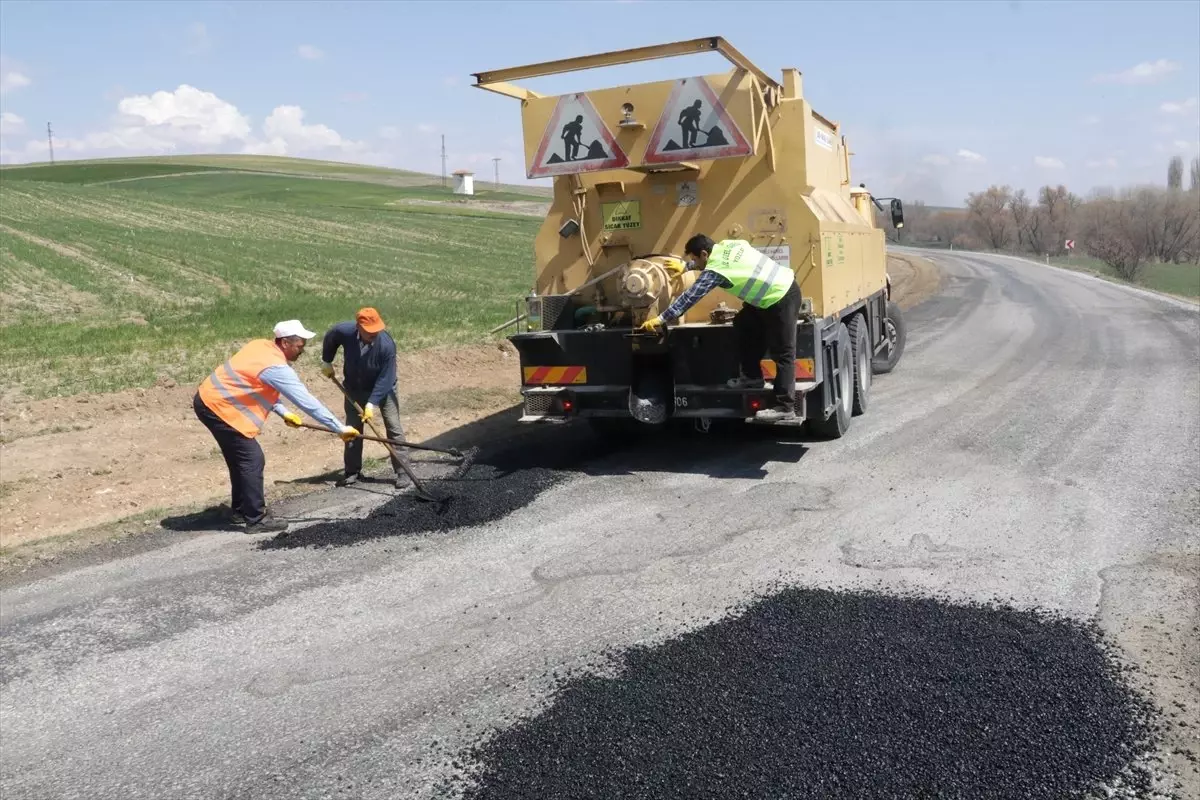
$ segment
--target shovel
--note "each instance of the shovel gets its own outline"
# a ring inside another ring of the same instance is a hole
[[[381,443],[393,447],[405,447],[447,454],[458,460],[459,464],[447,479],[455,479],[461,477],[472,465],[478,453],[478,448],[473,447],[469,449],[465,453],[456,449],[446,449],[416,444],[402,440],[389,439],[365,434],[360,434],[358,438]],[[328,431],[326,427],[302,421],[301,426],[315,430]]]
[[[382,441],[411,480],[415,489],[415,495],[420,499],[436,503],[443,503],[449,498],[439,498],[431,494],[418,479],[408,463],[407,459],[396,450],[389,440],[379,437],[379,432],[373,421],[368,419],[366,421],[376,433],[376,437],[368,437],[373,440]],[[336,377],[329,378],[335,383],[345,396],[354,406],[361,418],[363,411],[362,407],[354,400]],[[326,428],[303,422],[301,426],[322,430],[327,430]]]

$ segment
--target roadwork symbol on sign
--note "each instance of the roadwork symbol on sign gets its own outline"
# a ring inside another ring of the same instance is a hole
[[[752,155],[753,148],[703,77],[682,78],[676,82],[648,143],[643,160],[647,164],[673,163],[691,159],[712,159]]]
[[[559,98],[527,175],[529,179],[621,168],[629,165],[628,157],[602,122],[595,108],[584,93],[563,95]]]

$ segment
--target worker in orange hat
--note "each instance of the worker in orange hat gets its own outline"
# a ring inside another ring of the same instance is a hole
[[[346,423],[360,430],[366,421],[382,416],[388,439],[404,439],[404,432],[400,419],[397,392],[396,345],[377,309],[366,307],[359,310],[354,319],[335,324],[324,334],[322,359],[324,376],[334,377],[333,363],[339,347],[343,350],[343,385],[350,397],[345,400]],[[352,485],[361,478],[362,458],[362,439],[346,441],[344,453],[344,476],[336,483],[340,486]],[[391,458],[397,488],[403,488],[407,479],[400,463],[393,454]],[[361,419],[354,403],[363,409]]]

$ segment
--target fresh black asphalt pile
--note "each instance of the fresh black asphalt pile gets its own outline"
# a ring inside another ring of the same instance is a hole
[[[1154,742],[1153,708],[1126,686],[1121,669],[1092,627],[1042,614],[995,606],[962,606],[931,599],[789,588],[757,602],[746,611],[657,646],[634,649],[619,657],[617,678],[581,675],[563,681],[547,711],[492,736],[467,754],[468,769],[456,780],[465,800],[589,798],[1012,798],[1108,797],[1107,784],[1146,798],[1151,774],[1138,763]]]

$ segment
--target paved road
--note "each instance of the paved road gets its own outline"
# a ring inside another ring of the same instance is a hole
[[[962,598],[1002,597],[1095,618],[1145,666],[1159,699],[1176,699],[1195,710],[1197,585],[1200,488],[1200,314],[1188,307],[1018,260],[950,254],[934,256],[947,278],[941,295],[909,313],[909,348],[898,372],[877,378],[871,410],[838,442],[755,441],[737,448],[720,439],[689,443],[677,460],[643,451],[608,457],[498,523],[448,534],[370,540],[346,547],[263,550],[240,534],[213,533],[9,588],[3,595],[3,787],[5,798],[142,797],[423,797],[437,784],[438,748],[467,743],[473,731],[537,707],[553,668],[582,663],[606,647],[652,640],[700,623],[780,575],[815,585],[916,587]],[[341,492],[324,497],[325,513],[341,513],[366,496]]]

